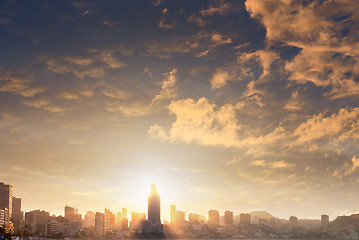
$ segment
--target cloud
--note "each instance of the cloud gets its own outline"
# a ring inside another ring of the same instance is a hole
[[[122,68],[122,67],[126,66],[126,64],[115,57],[110,53],[104,53],[103,59],[102,60],[112,68],[114,69],[118,68]]]
[[[227,38],[224,36],[216,32],[214,32],[210,34],[206,33],[200,33],[196,35],[194,39],[196,39],[194,45],[199,45],[197,46],[202,48],[200,49],[207,49],[195,55],[195,57],[199,57],[206,56],[214,49],[219,46],[232,43],[232,39],[228,37]]]
[[[161,89],[160,93],[155,96],[152,100],[152,104],[158,101],[169,99],[173,99],[177,97],[178,93],[177,95],[176,77],[177,69],[174,68],[172,71],[166,74],[165,75],[167,79],[165,79],[162,83]]]
[[[275,169],[280,169],[294,167],[294,164],[291,164],[282,160],[283,161],[277,161],[269,162],[265,160],[253,160],[255,161],[251,162],[251,165],[256,166],[263,167],[267,167]]]
[[[105,73],[105,68],[102,66],[95,65],[93,59],[86,58],[61,57],[57,59],[53,58],[47,59],[45,60],[48,70],[60,74],[71,73],[77,77],[83,79],[87,77],[98,78],[103,77]]]
[[[118,99],[114,99],[110,100],[105,100],[105,104],[106,106],[105,108],[108,112],[115,113],[119,112],[120,113],[127,117],[138,117],[146,115],[150,113],[150,106],[147,105],[140,102],[125,102]]]
[[[83,97],[92,97],[94,93],[93,92],[89,87],[85,85],[79,88],[72,90],[68,91],[64,91],[58,94],[57,97],[57,98],[67,100],[78,100],[82,98]]]
[[[231,38],[224,39],[224,36],[220,34],[216,33],[213,33],[211,38],[212,42],[216,45],[214,46],[218,46],[220,45],[232,43],[232,42]]]
[[[325,138],[328,139],[336,139],[342,141],[349,139],[359,139],[359,108],[349,108],[341,108],[338,113],[334,113],[327,117],[321,113],[313,116],[313,117],[302,123],[296,128],[293,134],[297,139],[293,144],[302,144],[307,143],[321,139]]]
[[[22,101],[23,104],[27,106],[39,109],[42,109],[52,113],[62,113],[67,111],[71,109],[59,106],[52,105],[48,100],[40,99],[36,99],[38,100],[26,100]]]
[[[256,145],[263,145],[268,146],[277,142],[282,139],[285,133],[284,129],[280,127],[276,128],[272,131],[266,134],[260,135],[253,135],[253,133],[239,124],[236,115],[237,111],[243,107],[243,103],[239,102],[235,104],[227,104],[219,107],[214,104],[209,103],[206,98],[201,98],[196,102],[189,98],[171,102],[169,106],[170,113],[176,116],[176,120],[172,124],[171,129],[167,132],[160,126],[156,124],[151,127],[149,133],[153,138],[164,138],[164,140],[177,141],[181,141],[187,143],[195,142],[199,144],[212,146],[219,145],[226,147],[232,147],[245,148],[249,151],[248,147]]]
[[[171,113],[176,115],[176,120],[172,125],[168,138],[173,141],[178,140],[188,143],[195,141],[204,145],[217,145],[232,146],[236,144],[237,136],[237,132],[240,128],[236,122],[234,108],[232,105],[227,105],[222,107],[217,110],[217,108],[214,104],[210,104],[206,98],[200,98],[196,103],[191,99],[187,99],[174,101],[168,106]],[[161,136],[163,137],[167,136],[159,125],[155,125],[150,128],[150,134],[154,134],[153,136],[157,138]]]
[[[114,88],[112,87],[113,88],[106,89],[102,91],[102,94],[107,97],[118,99],[128,99],[130,96],[131,95],[127,92],[123,90]]]
[[[358,1],[314,1],[307,3],[292,0],[270,1],[265,1],[247,0],[245,4],[248,12],[262,23],[266,29],[267,44],[270,46],[286,45],[296,47],[300,52],[292,59],[286,62],[284,68],[289,74],[288,80],[296,81],[302,83],[309,81],[326,90],[325,96],[334,99],[351,97],[355,97],[359,95],[359,84],[356,80],[359,76],[359,53],[358,49],[359,43],[356,33],[359,25],[359,14],[355,11],[359,6]]]
[[[61,74],[70,73],[81,79],[88,77],[96,78],[100,78],[104,76],[105,72],[109,69],[115,69],[124,67],[126,64],[112,55],[114,54],[107,51],[98,53],[94,52],[96,53],[89,57],[84,57],[64,56],[56,58],[47,57],[43,57],[45,63],[50,71]]]
[[[151,126],[148,132],[149,132],[149,135],[153,138],[159,139],[162,140],[168,139],[167,133],[166,133],[165,129],[161,126],[157,125],[159,124],[155,124]]]
[[[217,14],[220,15],[225,15],[229,12],[230,8],[230,5],[224,1],[215,1],[214,3],[209,6],[209,8],[200,10],[200,14],[204,16],[209,16]]]
[[[201,18],[201,17],[194,14],[190,15],[190,16],[187,21],[190,22],[191,22],[200,27],[204,27],[207,23],[208,22],[202,19],[204,18]]]
[[[259,50],[254,52],[248,52],[244,53],[240,52],[238,53],[237,62],[231,65],[217,68],[215,72],[210,80],[212,89],[222,88],[229,82],[233,80],[244,80],[248,78],[252,80],[256,78],[253,73],[258,70],[255,70],[255,64],[258,63],[262,69],[262,74],[257,78],[262,80],[271,73],[271,69],[272,63],[280,59],[277,53],[273,51],[269,50]]]
[[[233,79],[233,76],[230,75],[230,73],[222,68],[217,68],[215,73],[213,74],[211,80],[210,78],[211,88],[214,89],[215,89],[223,87],[229,81]]]
[[[255,61],[259,62],[262,68],[262,73],[261,77],[263,77],[269,74],[271,65],[275,60],[279,59],[279,57],[277,53],[273,51],[269,50],[258,50],[258,51],[247,53],[243,53],[238,57],[237,62],[243,65],[252,61]]]
[[[0,114],[0,129],[7,130],[10,128],[12,128],[14,125],[16,128],[16,123],[17,123],[22,119],[17,117],[16,117],[8,113],[4,113],[4,112]]]
[[[159,22],[158,25],[159,28],[170,29],[171,29],[175,28],[176,24],[176,21],[174,20],[170,20],[167,15],[168,14],[168,10],[166,8],[162,11],[163,15],[163,16]]]
[[[23,96],[24,97],[33,97],[38,94],[41,93],[45,92],[46,88],[41,86],[42,87],[36,87],[32,86],[31,82],[29,79],[25,79],[11,76],[11,74],[5,73],[3,73],[3,76],[0,76],[0,91],[2,92],[6,92],[14,94]]]
[[[358,167],[359,169],[359,158],[356,158],[354,155],[353,158],[351,160],[351,164],[348,164],[346,165],[347,169],[345,172],[345,175],[349,175],[353,173]]]
[[[302,83],[309,81],[320,87],[326,88],[330,87],[324,95],[334,99],[355,96],[359,95],[359,83],[354,79],[359,73],[359,66],[357,62],[358,58],[355,61],[354,58],[343,55],[338,55],[334,56],[336,53],[328,51],[314,51],[309,48],[304,48],[292,61],[286,62],[285,69],[290,73],[288,80],[296,81]]]
[[[285,104],[284,109],[290,111],[298,111],[302,110],[305,105],[305,103],[302,99],[301,97],[298,88],[291,93],[291,97],[289,101]]]

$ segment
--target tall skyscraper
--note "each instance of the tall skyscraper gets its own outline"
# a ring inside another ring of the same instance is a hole
[[[106,231],[110,230],[114,230],[116,227],[116,215],[109,210],[110,209],[105,208],[105,212],[104,212],[106,219]]]
[[[170,208],[170,222],[173,224],[175,220],[176,210],[176,205],[171,205]]]
[[[152,183],[151,186],[151,193],[149,194],[148,201],[148,220],[152,221],[154,223],[161,223],[160,214],[160,196],[154,183]]]
[[[328,228],[329,224],[329,216],[327,215],[321,215],[321,224],[322,228]]]
[[[105,235],[106,231],[106,218],[104,213],[96,212],[95,217],[95,233],[98,237],[103,236]]]
[[[224,225],[233,225],[233,212],[229,211],[225,211],[224,218]]]
[[[122,218],[127,218],[127,209],[126,208],[122,208]]]
[[[208,224],[214,226],[219,226],[220,222],[219,212],[216,210],[210,210],[208,214],[209,218],[208,216]]]
[[[21,227],[23,222],[23,213],[21,210],[21,198],[12,197],[12,221],[14,225],[14,233],[18,233],[21,231]]]
[[[5,184],[1,182],[0,185],[0,209],[2,212],[0,221],[3,222],[2,227],[4,227],[5,231],[8,233],[12,233],[13,231],[13,224],[11,220],[12,216],[12,186],[10,185]]]
[[[8,210],[8,214],[11,219],[12,216],[12,186],[10,185],[5,184],[2,182],[0,182],[0,209],[4,210],[6,209]]]

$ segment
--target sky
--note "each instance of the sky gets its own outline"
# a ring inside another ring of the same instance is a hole
[[[80,213],[110,209],[116,213],[124,207],[130,212],[146,212],[151,182],[156,184],[162,200],[162,220],[168,220],[170,204],[175,204],[179,210],[207,215],[209,209],[232,210],[235,215],[256,210],[265,210],[277,217],[288,219],[292,215],[302,218],[319,219],[321,214],[329,214],[331,220],[340,215],[359,212],[359,1],[345,0],[217,0],[212,1],[170,0],[68,0],[2,0],[0,6],[0,181],[13,185],[14,196],[21,197],[23,210],[43,209],[53,214],[63,214],[65,204],[78,208]]]

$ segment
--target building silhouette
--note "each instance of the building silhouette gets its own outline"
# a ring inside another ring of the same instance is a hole
[[[89,211],[84,215],[84,219],[83,226],[87,228],[93,228],[95,224],[95,213],[91,211]]]
[[[298,221],[297,217],[293,216],[290,216],[289,220],[289,224],[291,228],[296,228],[297,227],[297,223]]]
[[[14,227],[14,233],[18,233],[22,230],[23,218],[23,213],[21,210],[21,198],[12,197],[12,220]]]
[[[104,215],[105,213],[106,221],[106,231],[113,230],[115,230],[116,226],[116,215],[109,210],[110,209],[105,208]]]
[[[1,227],[3,227],[4,228],[6,233],[12,233],[13,231],[13,224],[11,220],[12,216],[12,185],[4,184],[2,181],[0,184],[0,208],[1,212],[0,217],[1,217],[0,221]]]
[[[324,228],[328,228],[329,224],[329,216],[327,215],[321,215],[321,227]]]
[[[173,224],[175,220],[176,209],[176,205],[171,205],[170,208],[170,222]]]
[[[78,213],[78,209],[68,206],[65,206],[64,213],[65,219],[67,219],[72,222],[82,222],[82,215]]]
[[[224,216],[224,225],[233,225],[233,212],[229,211],[225,211]]]
[[[122,208],[122,218],[127,218],[127,209],[126,208]]]
[[[45,235],[46,233],[46,225],[48,220],[50,220],[50,213],[45,211],[37,210],[32,210],[34,211],[26,212],[25,215],[25,229],[28,233],[32,234]]]
[[[251,224],[251,215],[247,213],[241,213],[240,216],[240,224]]]
[[[220,222],[220,220],[219,211],[215,210],[210,210],[208,214],[208,224],[212,226],[219,226]]]
[[[99,237],[104,236],[106,232],[106,217],[104,213],[96,212],[95,217],[95,235]]]
[[[142,222],[146,220],[146,214],[144,213],[140,213],[132,212],[131,215],[130,229],[132,230],[136,230],[141,226]]]
[[[160,214],[160,196],[154,183],[152,183],[151,186],[151,192],[148,197],[148,220],[152,221],[154,223],[161,223]]]

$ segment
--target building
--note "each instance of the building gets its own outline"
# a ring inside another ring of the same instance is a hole
[[[4,209],[0,209],[0,227],[2,227],[4,229],[5,233],[9,233],[12,234],[13,232],[13,224],[10,220],[9,214],[9,210],[6,208]]]
[[[11,222],[12,214],[12,185],[5,184],[2,182],[0,182],[0,210],[3,210],[2,216],[2,220],[1,220],[3,223],[2,227],[5,228],[5,232],[8,233],[13,233],[13,223]]]
[[[122,220],[123,216],[122,218],[122,212],[118,212],[116,215],[116,224],[117,228],[120,228],[121,223],[122,225]]]
[[[321,215],[321,227],[324,228],[328,228],[329,224],[329,216],[327,215]]]
[[[0,209],[4,210],[5,208],[8,209],[10,219],[12,216],[12,188],[14,188],[10,185],[5,184],[2,182],[0,182]]]
[[[51,217],[51,219],[47,221],[46,226],[46,236],[51,237],[63,237],[65,232],[65,226],[67,225],[65,219],[61,217]]]
[[[72,222],[82,222],[82,215],[78,213],[78,209],[72,208],[74,207],[66,206],[65,207],[65,219],[71,220],[69,221]]]
[[[127,218],[127,209],[126,208],[122,208],[122,218]]]
[[[160,196],[154,183],[152,183],[151,186],[151,192],[148,197],[148,220],[152,221],[154,223],[161,223],[160,214]]]
[[[170,208],[170,222],[173,223],[174,223],[175,219],[176,209],[176,205],[171,205]]]
[[[131,217],[130,229],[132,230],[136,230],[141,226],[142,222],[146,220],[146,214],[144,213],[138,213],[132,212]]]
[[[229,225],[233,225],[233,212],[229,211],[225,211],[224,216],[224,225],[228,226]]]
[[[66,206],[65,205],[64,213],[64,217],[67,219],[72,219],[72,217],[76,214],[78,214],[78,209],[72,208],[74,207]]]
[[[46,226],[47,222],[50,218],[50,216],[49,212],[38,210],[32,210],[34,211],[26,212],[25,215],[25,229],[29,234],[34,235],[46,235]]]
[[[104,213],[96,212],[95,217],[95,227],[94,231],[96,236],[101,237],[99,236],[104,236],[106,232],[106,218]]]
[[[12,197],[12,220],[14,227],[14,233],[16,234],[20,233],[22,229],[23,219],[23,213],[21,210],[21,198]]]
[[[5,223],[5,210],[0,210],[0,227],[4,227]]]
[[[122,212],[118,212],[116,215],[116,226],[118,230],[122,231],[126,231],[128,229],[128,225],[127,210],[126,208],[122,208]]]
[[[224,215],[220,215],[220,226],[224,226],[225,224],[225,222]]]
[[[127,231],[128,229],[128,218],[125,218],[123,217],[119,227],[120,232],[121,231]]]
[[[297,217],[293,216],[290,216],[289,220],[289,224],[291,228],[296,228],[297,227],[297,223],[298,221]]]
[[[116,228],[116,215],[110,211],[111,210],[105,208],[105,212],[104,212],[106,220],[106,231],[115,230]]]
[[[83,226],[86,228],[93,228],[95,224],[95,213],[91,211],[89,211],[84,215],[84,219]]]
[[[193,224],[198,224],[199,222],[199,215],[195,213],[190,213],[188,216],[188,221]]]
[[[219,211],[215,210],[210,210],[208,214],[208,224],[214,226],[219,226],[220,222],[220,220]]]
[[[241,213],[240,216],[240,224],[251,224],[251,215],[247,213]]]
[[[181,211],[176,211],[175,213],[174,224],[183,224],[185,221],[185,212]]]

